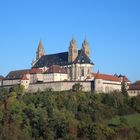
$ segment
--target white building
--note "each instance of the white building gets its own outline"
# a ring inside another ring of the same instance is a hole
[[[21,80],[24,75],[26,75],[27,78],[30,79],[30,70],[28,69],[24,69],[26,70],[18,70],[9,72],[7,76],[3,79],[3,86],[6,86],[17,85],[21,83]]]
[[[67,81],[68,80],[68,76],[67,71],[63,68],[61,68],[61,67],[57,65],[54,65],[50,67],[45,71],[47,72],[44,72],[44,82],[48,82],[61,81]]]
[[[140,81],[136,81],[135,83],[131,84],[130,85],[128,91],[129,96],[135,96],[140,95]]]
[[[30,83],[44,82],[42,81],[44,81],[43,77],[44,79],[43,74],[43,70],[42,69],[34,68],[30,70]]]
[[[20,81],[20,85],[22,85],[26,88],[24,89],[28,89],[30,82],[30,81],[26,76],[25,74],[21,79]]]
[[[40,42],[37,49],[36,56],[36,61],[33,62],[32,65],[33,68],[37,68],[41,69],[45,72],[48,68],[54,65],[58,65],[62,68],[65,68],[67,72],[68,76],[68,80],[73,81],[83,81],[85,80],[87,76],[91,74],[93,70],[93,65],[95,64],[91,61],[90,56],[90,51],[88,41],[87,43],[86,38],[82,44],[82,47],[79,51],[78,49],[76,41],[73,37],[69,45],[68,51],[64,52],[60,52],[55,54],[45,54],[44,48],[41,41]]]
[[[121,89],[121,84],[123,80],[126,82],[126,86],[131,83],[130,82],[125,76],[119,75],[121,76],[104,74],[97,73],[93,73],[93,69],[94,63],[91,61],[90,56],[90,50],[89,45],[86,39],[82,42],[82,47],[79,51],[78,49],[76,41],[73,37],[69,44],[68,51],[54,54],[45,54],[44,48],[41,41],[39,43],[36,54],[36,59],[37,60],[32,63],[32,68],[30,69],[25,70],[11,71],[3,80],[3,86],[8,86],[20,84],[25,85],[25,88],[28,88],[29,84],[33,84],[37,83],[63,81],[70,81],[74,83],[76,80],[76,82],[85,81],[90,81],[94,82],[94,87],[91,88],[98,92],[105,92],[120,91]]]
[[[130,83],[130,82],[126,76],[118,75],[120,76],[114,75],[102,74],[98,72],[99,73],[92,73],[90,77],[89,75],[86,79],[86,81],[94,81],[94,88],[95,92],[99,93],[103,92],[104,93],[108,93],[114,91],[121,91],[122,84],[123,80],[126,84],[126,88],[128,88],[128,86]]]
[[[118,77],[111,75],[97,73],[93,73],[94,81],[94,86],[95,92],[104,92],[106,93],[114,91],[120,91],[121,89],[121,81]]]

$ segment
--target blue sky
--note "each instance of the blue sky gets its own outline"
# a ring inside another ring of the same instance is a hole
[[[114,74],[114,73],[127,75],[131,81],[140,80],[140,63],[139,65],[140,56],[140,0],[0,0],[0,75],[6,75],[9,71],[19,69],[30,68],[31,66],[32,59],[35,59],[36,50],[40,39],[42,40],[45,50],[47,54],[65,51],[68,51],[69,43],[73,36],[75,37],[79,50],[81,47],[81,45],[85,37],[86,37],[90,45],[91,53],[91,58],[95,64],[94,71],[100,71],[101,73]]]

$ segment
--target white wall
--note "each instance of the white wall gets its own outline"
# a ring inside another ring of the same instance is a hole
[[[84,81],[87,77],[88,76],[92,73],[93,69],[93,65],[89,64],[76,64],[74,65],[73,63],[72,68],[72,80],[80,80]],[[84,72],[84,75],[82,75],[82,68]]]
[[[121,82],[111,81],[104,80],[100,79],[95,79],[95,91],[98,92],[107,92],[118,91],[116,90],[120,91],[121,89]]]
[[[21,80],[21,85],[22,85],[26,88],[24,89],[28,89],[30,81],[29,83],[29,80]]]
[[[49,74],[44,74],[44,82],[48,82],[57,81],[63,81],[68,79],[68,75],[67,74],[57,73],[49,73],[51,74],[47,73]]]
[[[78,82],[64,81],[60,81],[58,82],[50,82],[44,83],[30,84],[28,90],[30,92],[35,92],[39,89],[42,91],[44,91],[49,88],[52,88],[53,91],[63,91],[72,89],[72,86],[77,83],[80,83],[83,87],[83,91],[91,91],[91,82],[87,82],[83,81],[84,82]]]
[[[128,95],[132,97],[135,96],[140,95],[140,90],[128,90]]]
[[[31,74],[30,77],[30,83],[36,83],[38,81],[43,81],[43,74]]]
[[[20,84],[20,79],[16,79],[18,80],[3,80],[3,86],[12,85]]]

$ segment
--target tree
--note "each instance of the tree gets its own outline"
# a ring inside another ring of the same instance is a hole
[[[10,95],[9,91],[7,90],[9,89],[4,88],[0,88],[0,100],[4,106],[4,109],[7,110],[7,100]]]
[[[72,91],[77,92],[82,91],[83,87],[80,83],[77,83],[72,86]]]
[[[124,96],[128,98],[128,93],[126,88],[126,84],[124,80],[123,80],[121,84],[121,92]]]

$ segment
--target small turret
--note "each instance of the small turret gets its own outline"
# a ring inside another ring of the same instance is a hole
[[[76,41],[74,38],[74,36],[70,42],[69,50],[68,55],[68,62],[73,62],[76,58],[78,55],[78,50],[77,46]]]
[[[43,55],[44,57],[45,52],[44,51],[43,45],[41,39],[40,41],[37,49],[36,56],[36,60],[40,59]]]
[[[82,48],[85,54],[89,57],[90,57],[90,50],[89,45],[86,39],[85,39],[83,43],[82,44]]]

